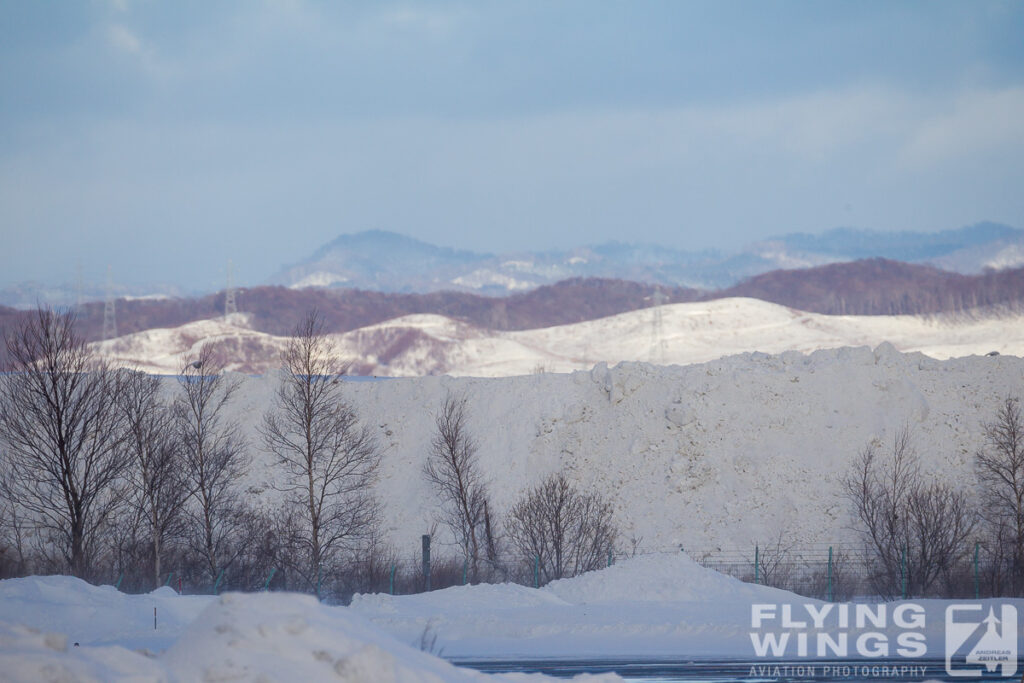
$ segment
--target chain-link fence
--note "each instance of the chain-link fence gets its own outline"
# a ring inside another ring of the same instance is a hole
[[[700,565],[744,581],[788,590],[805,597],[834,601],[916,598],[981,598],[1020,595],[1024,581],[1014,581],[1014,572],[978,542],[945,566],[924,566],[909,548],[892,566],[884,564],[865,545],[850,543],[787,546],[777,543],[747,548],[663,548],[613,552],[599,562],[601,566],[619,563],[636,556],[684,554]],[[551,578],[540,570],[540,558],[511,556],[492,563],[481,559],[475,565],[450,546],[441,546],[425,556],[420,547],[401,556],[392,550],[368,553],[324,570],[313,580],[292,568],[251,562],[236,563],[215,575],[202,567],[179,564],[161,574],[161,583],[187,594],[212,594],[228,591],[288,590],[315,593],[328,603],[347,603],[355,593],[410,594],[468,584],[509,582],[527,586],[541,586]],[[127,592],[152,590],[154,573],[126,570],[102,579]]]

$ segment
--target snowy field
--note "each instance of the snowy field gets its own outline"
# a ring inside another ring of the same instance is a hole
[[[341,357],[354,362],[362,374],[384,376],[439,375],[497,377],[590,369],[594,364],[640,361],[658,364],[694,364],[748,352],[778,353],[891,343],[898,351],[922,353],[940,359],[996,352],[1024,357],[1024,318],[1019,314],[1003,316],[831,316],[808,313],[753,299],[733,298],[701,303],[676,304],[629,312],[602,319],[543,329],[497,333],[438,315],[409,315],[335,336]],[[97,344],[99,351],[115,363],[157,374],[175,374],[181,370],[183,356],[205,343],[221,343],[231,356],[228,368],[258,374],[275,370],[286,339],[252,330],[244,313],[229,317],[195,322],[177,328],[149,330]]]
[[[325,607],[309,596],[279,593],[229,594],[219,597],[179,596],[166,587],[147,595],[123,595],[109,586],[95,587],[69,577],[34,577],[0,581],[0,679],[15,681],[269,681],[328,680],[380,682],[405,681],[543,680],[538,676],[510,675],[493,677],[454,667],[420,648],[422,643],[447,658],[488,659],[563,657],[634,658],[685,657],[776,661],[763,646],[767,634],[809,631],[780,622],[783,609],[813,624],[810,632],[839,640],[842,632],[849,637],[850,657],[857,658],[855,641],[871,631],[871,650],[897,659],[899,646],[918,642],[915,655],[900,660],[911,665],[925,656],[942,658],[946,600],[873,606],[873,614],[884,613],[885,624],[858,626],[852,615],[848,625],[824,616],[819,629],[807,617],[807,605],[821,613],[829,605],[767,587],[745,584],[700,566],[681,554],[628,559],[612,567],[536,589],[513,585],[463,586],[413,596],[357,595],[351,607]],[[772,606],[757,628],[751,626],[752,605]],[[916,620],[895,617],[901,604],[917,609]],[[791,661],[799,657],[792,642],[781,654]],[[603,675],[585,680],[613,681],[617,676]],[[831,610],[851,609],[851,605],[831,605]],[[1024,611],[1024,600],[1010,602]]]

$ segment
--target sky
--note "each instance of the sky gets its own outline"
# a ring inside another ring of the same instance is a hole
[[[0,286],[32,279],[52,283],[105,279],[108,265],[119,283],[172,282],[193,291],[223,287],[229,258],[238,284],[256,285],[340,234],[381,228],[445,246],[491,252],[565,248],[614,240],[727,251],[775,235],[845,226],[879,230],[938,231],[988,220],[1024,226],[1024,1],[918,2],[646,1],[384,2],[87,0],[49,3],[0,0]]]

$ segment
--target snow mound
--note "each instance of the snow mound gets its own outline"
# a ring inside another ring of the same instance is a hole
[[[96,683],[121,680],[144,681],[166,681],[167,675],[155,661],[119,646],[89,648],[75,647],[64,634],[47,633],[25,626],[0,622],[0,678],[4,681],[59,681],[63,683]]]
[[[51,576],[0,581],[0,681],[56,681],[67,682],[118,681],[257,681],[330,680],[389,683],[548,680],[512,674],[495,677],[459,667],[393,638],[349,608],[326,606],[310,596],[286,593],[228,594],[221,596],[180,596],[167,587],[142,595],[125,595],[108,586],[96,587],[75,578]],[[584,678],[595,681],[619,681],[612,675]],[[161,617],[156,630],[152,622],[154,606]],[[548,595],[544,602],[561,602]]]
[[[400,643],[348,609],[323,606],[310,596],[278,593],[250,594],[229,593],[212,603],[161,660],[183,680],[303,680],[377,681],[382,682],[510,680],[459,668],[429,654]]]
[[[403,605],[426,608],[443,606],[444,612],[449,615],[476,610],[483,604],[494,610],[559,605],[567,605],[565,601],[559,597],[532,588],[510,583],[504,584],[482,584],[451,587],[426,593],[398,596],[383,594],[358,594],[353,597],[351,607],[364,611],[371,611],[384,614],[396,612],[396,601],[400,601]]]
[[[94,586],[77,578],[65,576],[33,576],[24,578],[0,581],[0,621],[22,624],[41,631],[66,633],[72,642],[90,645],[122,644],[130,647],[155,651],[164,649],[205,607],[212,598],[205,596],[180,596],[171,588],[163,587],[149,594],[135,595],[121,593],[112,586]],[[158,614],[158,628],[154,629],[154,607]]]
[[[793,599],[793,594],[782,590],[742,582],[737,579],[699,565],[682,552],[667,554],[655,554],[633,557],[601,570],[589,572],[572,578],[553,581],[542,589],[571,604],[579,604],[669,602],[701,602],[725,600],[780,601]]]

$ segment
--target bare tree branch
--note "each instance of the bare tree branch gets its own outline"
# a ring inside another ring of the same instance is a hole
[[[115,490],[128,463],[120,444],[124,437],[124,422],[112,399],[118,394],[117,376],[95,358],[75,329],[74,316],[41,308],[5,338],[12,371],[0,377],[0,431],[6,444],[0,491],[21,509],[21,517],[38,529],[53,536],[72,575],[87,577],[99,543],[98,530],[110,519],[121,502]]]
[[[306,562],[296,568],[310,588],[318,588],[325,570],[337,566],[340,552],[354,547],[373,533],[378,522],[379,507],[371,491],[380,461],[376,439],[367,427],[360,424],[354,408],[344,399],[340,379],[343,369],[338,363],[332,342],[323,334],[323,321],[314,309],[297,327],[282,356],[284,368],[273,408],[265,414],[260,430],[265,446],[275,454],[285,476],[279,488],[285,494],[287,503],[301,520],[300,541]]]
[[[477,454],[478,446],[468,430],[467,402],[465,396],[456,397],[449,394],[435,420],[436,430],[431,443],[431,448],[424,467],[424,475],[434,486],[440,496],[443,508],[443,520],[463,550],[463,556],[469,563],[472,582],[480,579],[480,559],[484,553],[493,565],[497,560],[496,541],[491,523],[487,487],[481,473]]]

